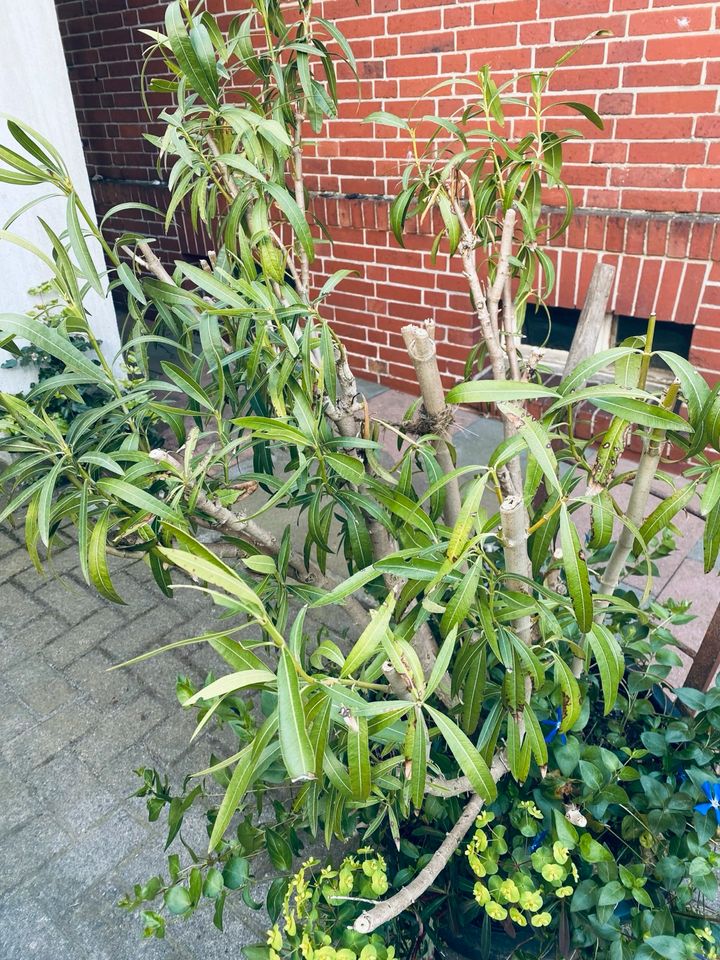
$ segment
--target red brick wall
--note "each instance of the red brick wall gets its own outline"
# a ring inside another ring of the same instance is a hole
[[[588,139],[568,145],[566,173],[579,208],[571,229],[554,250],[559,278],[552,302],[565,307],[581,306],[593,266],[600,258],[617,263],[618,273],[612,304],[617,313],[645,316],[655,308],[659,319],[694,325],[691,360],[715,380],[720,376],[720,116],[716,113],[720,75],[720,3],[653,0],[364,0],[318,0],[323,15],[335,19],[352,43],[359,62],[364,102],[356,107],[357,86],[348,73],[340,73],[341,118],[331,123],[306,165],[318,210],[330,227],[337,244],[318,259],[318,271],[357,266],[361,274],[348,280],[332,300],[331,317],[350,346],[358,371],[403,385],[411,379],[399,332],[403,323],[433,315],[441,331],[443,363],[451,378],[460,375],[466,350],[478,337],[459,267],[442,256],[430,264],[428,236],[409,236],[406,250],[399,249],[387,231],[388,196],[394,192],[408,149],[396,130],[370,128],[361,118],[375,108],[404,113],[441,75],[470,73],[487,62],[505,77],[512,71],[551,66],[564,51],[595,29],[610,29],[613,38],[589,42],[555,77],[551,88],[560,98],[589,102],[606,120],[602,133],[581,118],[571,121]],[[157,179],[152,148],[139,140],[146,123],[138,90],[142,38],[137,29],[160,23],[165,4],[154,0],[56,0],[91,173],[107,178],[94,184],[99,208],[129,198],[163,202],[159,187],[113,182],[117,179],[144,181]],[[167,256],[202,253],[182,228],[163,243]],[[211,8],[231,15],[247,7],[247,0],[213,0]],[[422,112],[449,112],[458,100],[436,96]],[[561,198],[548,196],[549,216]]]

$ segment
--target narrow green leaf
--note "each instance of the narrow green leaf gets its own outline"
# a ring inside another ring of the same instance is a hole
[[[207,559],[182,550],[160,547],[159,552],[173,564],[186,571],[195,577],[220,588],[231,596],[236,598],[247,612],[260,621],[264,621],[266,617],[266,612],[261,600],[253,590],[244,582],[236,572],[221,562],[213,562]]]
[[[76,202],[76,195],[71,193],[68,200],[67,215],[68,235],[72,249],[78,261],[79,266],[91,286],[100,296],[104,296],[103,288],[79,221]]]
[[[601,397],[589,399],[595,406],[615,416],[625,420],[645,427],[682,432],[692,432],[692,428],[688,422],[681,417],[661,407],[640,400],[629,398],[618,399]]]
[[[371,614],[371,619],[350,651],[341,670],[341,677],[353,676],[376,652],[380,648],[384,635],[388,629],[396,601],[394,595],[389,593],[381,607]]]
[[[414,713],[415,722],[414,726],[413,745],[411,757],[411,796],[413,804],[416,810],[420,810],[423,806],[427,771],[427,753],[428,733],[424,717],[421,709],[416,707]]]
[[[115,590],[112,583],[108,567],[106,554],[108,534],[111,520],[111,511],[109,507],[100,516],[91,533],[88,550],[88,566],[90,579],[99,593],[107,599],[120,604],[125,603]]]
[[[720,501],[715,506],[709,513],[706,520],[703,536],[704,572],[707,574],[713,571],[720,552]]]
[[[512,381],[478,380],[459,384],[451,389],[446,396],[447,402],[452,404],[461,403],[490,403],[558,396],[556,391],[538,384]]]
[[[311,232],[306,219],[297,203],[286,188],[269,181],[265,186],[265,190],[269,193],[286,218],[293,232],[306,254],[311,264],[314,259],[314,244]]]
[[[607,716],[613,708],[617,698],[619,686],[624,672],[624,659],[620,646],[611,631],[604,625],[597,623],[593,623],[590,632],[586,634],[586,641],[594,657],[599,669],[604,703],[604,712]]]
[[[696,489],[696,483],[691,483],[681,487],[659,504],[643,522],[639,531],[643,543],[648,544],[653,537],[667,528],[673,519],[694,497]],[[642,550],[640,540],[636,539],[633,546],[633,552],[637,554]]]
[[[176,510],[154,496],[124,480],[108,478],[98,481],[97,487],[107,496],[118,499],[145,512],[169,521],[179,521],[179,516]]]
[[[199,44],[194,45],[189,35],[179,0],[174,0],[165,10],[165,31],[173,53],[180,69],[187,79],[190,86],[199,93],[208,105],[214,108],[218,108],[217,74],[211,75],[204,60],[199,59],[196,48]]]
[[[275,675],[267,670],[249,669],[226,675],[204,687],[184,702],[184,706],[191,706],[201,700],[207,701],[249,687],[255,687],[275,682]]]
[[[457,632],[457,627],[455,624],[449,631],[438,653],[427,683],[425,693],[425,698],[430,697],[442,680],[449,666],[455,647]]]
[[[439,711],[425,705],[425,708],[442,734],[462,772],[467,776],[474,790],[489,803],[493,801],[497,794],[497,789],[489,769],[482,756],[468,738],[452,720]]]
[[[337,453],[325,453],[324,458],[342,478],[353,484],[358,485],[365,479],[365,468],[362,462],[356,457],[347,454]]]
[[[440,623],[440,631],[443,636],[448,636],[453,628],[458,628],[464,621],[476,596],[480,574],[482,570],[482,563],[478,560],[472,563],[455,590],[447,606]]]
[[[46,548],[49,542],[49,534],[53,497],[58,479],[65,466],[64,457],[51,468],[41,489],[38,501],[38,514],[37,518],[39,537]]]
[[[280,656],[277,675],[278,697],[279,732],[280,749],[285,766],[292,781],[314,779],[315,762],[314,755],[307,731],[296,668],[293,659],[287,649],[283,649]]]
[[[591,629],[593,612],[588,569],[577,531],[569,515],[567,507],[563,504],[560,509],[560,536],[564,567],[568,589],[578,623],[581,632],[586,633]]]
[[[349,718],[348,727],[347,742],[348,764],[352,797],[357,800],[365,800],[369,797],[371,788],[371,777],[368,736],[368,720],[363,716]]]
[[[88,381],[109,390],[109,384],[102,370],[57,330],[33,318],[17,314],[1,314],[0,319],[0,336],[7,335],[27,340],[40,350],[48,353],[63,364],[68,369],[87,377]]]
[[[182,392],[196,401],[202,407],[210,411],[214,411],[214,406],[211,400],[203,388],[181,368],[175,364],[168,361],[161,361],[161,367],[168,378],[180,388]]]
[[[253,781],[263,752],[270,742],[276,737],[278,728],[278,717],[275,711],[265,722],[256,735],[255,740],[239,753],[236,766],[218,811],[209,843],[209,851],[214,850],[219,844],[229,825],[232,818],[247,790]]]

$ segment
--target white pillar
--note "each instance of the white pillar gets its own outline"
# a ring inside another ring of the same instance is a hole
[[[12,5],[12,14],[4,17],[0,37],[0,112],[21,119],[46,137],[60,151],[85,207],[94,214],[94,207],[53,0],[20,0]],[[26,291],[48,279],[48,268],[31,254],[11,243],[0,241],[0,312],[24,313],[34,302]],[[37,219],[39,213],[58,234],[66,229],[66,199],[62,198],[44,202],[24,214],[10,228],[46,251],[51,245]],[[116,316],[111,298],[103,299],[91,291],[85,301],[93,329],[108,359],[115,357],[120,345]],[[0,183],[0,228],[12,213],[32,198],[49,192],[47,185],[17,186]],[[25,389],[33,378],[32,373],[0,369],[0,389],[11,392]],[[99,244],[89,244],[101,277],[105,267]],[[0,142],[20,151],[2,121],[0,125]],[[9,356],[0,351],[0,363]]]

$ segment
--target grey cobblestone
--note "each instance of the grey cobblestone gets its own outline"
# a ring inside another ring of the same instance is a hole
[[[39,718],[47,717],[57,709],[73,700],[77,697],[77,691],[56,668],[51,665],[43,656],[38,654],[27,658],[7,671],[4,677],[5,681],[16,694],[31,710]]]
[[[45,648],[44,655],[51,663],[60,668],[67,666],[99,645],[108,637],[120,631],[123,627],[122,617],[114,608],[98,610],[69,628],[65,627],[61,635]]]
[[[3,668],[10,667],[14,664],[25,660],[28,656],[46,650],[53,639],[60,634],[64,640],[67,636],[67,625],[58,615],[47,613],[43,614],[27,623],[7,629],[0,625],[0,664]]]

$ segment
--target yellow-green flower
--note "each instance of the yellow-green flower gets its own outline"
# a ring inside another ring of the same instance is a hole
[[[711,930],[709,926],[705,926],[704,928],[693,928],[693,933],[700,939],[705,941],[709,943],[714,943],[715,939]]]
[[[315,960],[337,960],[336,950],[329,944],[318,949],[315,954]]]
[[[533,801],[521,801],[518,805],[519,808],[526,811],[531,816],[542,821],[543,815]]]
[[[571,861],[571,871],[575,882],[579,882],[579,874],[576,866],[574,862]]]
[[[280,950],[283,945],[283,939],[277,923],[268,931],[267,944],[268,946],[275,950]]]
[[[568,861],[569,852],[568,848],[564,846],[557,840],[553,845],[553,854],[554,858],[558,864],[564,864]]]
[[[491,901],[485,905],[485,909],[488,915],[494,920],[501,921],[507,918],[508,912],[502,905],[494,901]]]
[[[482,906],[490,902],[492,898],[489,890],[485,885],[478,881],[474,886],[473,890],[474,896],[478,904]]]
[[[346,948],[341,948],[335,952],[335,960],[356,960],[356,955],[352,949]]]
[[[531,918],[531,922],[534,927],[540,927],[547,926],[552,922],[552,917],[549,912],[545,911],[546,912],[539,913],[535,915]]]
[[[533,913],[540,910],[543,905],[543,899],[541,895],[538,891],[523,891],[520,896],[519,904],[522,909]]]
[[[343,866],[340,871],[338,881],[339,893],[344,896],[350,894],[352,890],[354,880],[352,871],[347,866]]]
[[[547,882],[554,883],[562,880],[565,872],[561,866],[554,863],[543,865],[541,871],[541,875]]]
[[[510,918],[512,919],[514,923],[521,927],[527,926],[527,921],[524,915],[515,907],[511,907],[509,911]]]
[[[300,945],[300,952],[304,960],[313,960],[314,955],[314,951],[312,943],[306,931],[303,934]]]
[[[360,954],[360,960],[377,960],[377,948],[372,944],[366,944],[363,948]]]
[[[555,890],[555,894],[558,898],[562,898],[573,895],[573,886],[562,886]]]
[[[509,902],[516,903],[518,902],[520,894],[517,886],[512,879],[506,879],[500,884],[499,891],[500,896],[505,900]]]
[[[374,893],[378,896],[382,896],[388,889],[389,884],[385,873],[381,870],[377,870],[372,874],[371,881],[371,887]]]

